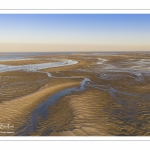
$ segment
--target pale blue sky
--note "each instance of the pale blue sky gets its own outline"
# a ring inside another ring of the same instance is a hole
[[[11,15],[5,14],[0,14],[0,43],[36,43],[59,44],[87,44],[110,45],[150,45],[150,14],[34,14],[9,14]]]

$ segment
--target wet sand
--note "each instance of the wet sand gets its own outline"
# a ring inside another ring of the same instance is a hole
[[[16,60],[12,61],[0,61],[0,64],[5,65],[10,65],[14,66],[19,65],[25,65],[34,64],[38,64],[51,62],[55,62],[58,60],[30,60],[26,59],[28,60],[20,60],[14,61]]]
[[[38,117],[38,126],[32,130],[29,135],[36,136],[69,136],[73,135],[82,136],[97,136],[110,135],[114,136],[121,135],[127,136],[144,135],[150,135],[150,96],[149,92],[150,78],[149,72],[147,69],[148,65],[147,62],[150,58],[150,55],[140,54],[127,54],[119,56],[107,56],[109,55],[100,56],[73,54],[75,55],[67,55],[53,56],[58,59],[65,59],[78,61],[80,63],[74,65],[52,68],[42,69],[37,72],[13,71],[0,73],[1,88],[0,99],[0,122],[5,123],[14,124],[15,128],[13,129],[14,133],[10,135],[23,135],[24,129],[21,129],[22,126],[27,126],[27,119],[33,118],[30,113],[36,109],[40,104],[44,102],[53,95],[65,89],[73,87],[78,87],[83,79],[87,78],[92,81],[85,85],[85,91],[73,92],[62,97],[53,104],[48,107],[48,114],[45,119]],[[143,63],[139,70],[131,68],[134,65],[139,65],[138,61],[142,59]],[[39,59],[51,58],[52,56],[38,56]],[[108,60],[98,64],[96,63],[100,61],[105,59]],[[50,73],[52,77],[47,76],[46,72]],[[145,70],[142,70],[144,65]],[[8,135],[7,133],[2,135]]]
[[[98,90],[89,89],[84,92],[70,95],[63,98],[59,100],[53,108],[53,106],[49,108],[50,113],[48,118],[44,121],[40,120],[39,126],[35,131],[30,134],[32,135],[36,135],[71,136],[111,136],[122,136],[149,135],[149,119],[150,119],[149,115],[149,111],[146,105],[149,105],[149,101],[145,103],[143,99],[134,106],[133,101],[127,101],[125,105],[123,106],[116,100],[111,97],[107,92],[103,92]],[[132,109],[130,108],[132,105]]]
[[[0,122],[6,122],[4,123],[14,124],[15,128],[14,129],[15,134],[17,134],[17,129],[24,123],[25,123],[27,115],[34,109],[43,101],[49,97],[51,95],[65,88],[71,87],[77,85],[79,85],[80,82],[78,81],[70,81],[72,82],[66,81],[68,82],[54,85],[50,84],[52,85],[49,87],[44,88],[38,91],[23,97],[22,98],[14,99],[10,101],[6,101],[2,103],[1,102],[0,109]]]
[[[97,90],[93,90],[89,89],[83,92],[70,95],[66,96],[58,101],[55,106],[55,107],[51,106],[49,109],[50,113],[48,117],[45,121],[41,121],[39,125],[39,127],[36,131],[31,133],[31,135],[44,135],[65,136],[72,136],[72,135],[76,136],[83,135],[81,136],[89,135],[87,136],[102,135],[109,135],[111,134],[107,132],[107,128],[108,120],[109,113],[104,111],[103,109],[105,108],[107,104],[111,102],[111,97],[104,92],[100,92]],[[92,93],[95,92],[96,94]]]
[[[11,72],[6,72],[0,73],[0,83],[1,81],[0,90],[0,102],[6,101],[14,99],[18,97],[24,96],[28,94],[32,93],[36,91],[46,84],[46,83],[50,82],[50,80],[47,76],[46,74],[37,72],[33,72],[17,71],[9,71]]]

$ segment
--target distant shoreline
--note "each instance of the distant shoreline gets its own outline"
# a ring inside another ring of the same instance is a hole
[[[15,54],[13,53],[18,54],[28,54],[26,53],[32,54],[36,54],[34,53],[39,54],[66,54],[81,53],[137,53],[135,52],[141,53],[145,53],[149,52],[150,54],[150,51],[146,50],[144,51],[140,50],[142,51],[138,50],[140,51],[80,51],[80,52],[78,51],[74,51],[70,52],[72,51],[68,52],[64,51],[65,52],[60,51],[56,52],[0,52],[0,54],[12,54],[10,53]]]

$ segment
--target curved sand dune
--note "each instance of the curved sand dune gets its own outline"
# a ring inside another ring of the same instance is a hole
[[[55,85],[45,88],[42,89],[36,92],[29,95],[25,96],[21,98],[15,99],[11,101],[7,102],[4,102],[0,104],[0,122],[2,123],[4,122],[5,124],[9,123],[10,125],[14,125],[14,129],[13,130],[14,134],[11,135],[13,135],[17,134],[16,131],[23,123],[25,123],[27,115],[43,101],[51,95],[65,88],[67,88],[81,84],[80,83],[79,81],[75,81],[73,82],[68,82],[60,84],[55,86]]]

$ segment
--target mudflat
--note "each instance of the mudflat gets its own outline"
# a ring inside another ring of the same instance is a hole
[[[98,55],[77,53],[73,54],[38,56],[32,57],[41,60],[33,60],[13,61],[6,65],[18,65],[44,63],[49,60],[44,59],[55,58],[57,61],[66,59],[67,60],[73,60],[78,61],[78,64],[64,66],[44,69],[39,70],[35,72],[33,71],[12,71],[0,73],[0,122],[4,125],[10,124],[15,126],[11,130],[10,134],[3,132],[4,129],[0,129],[0,135],[13,135],[50,136],[97,136],[107,136],[111,135],[120,136],[150,135],[150,96],[149,92],[150,80],[150,72],[149,67],[150,57],[149,53],[127,53],[110,55],[108,54]],[[67,94],[63,94],[68,90],[72,91]],[[54,103],[50,103],[51,98],[54,99]],[[48,110],[44,109],[45,103],[46,103]],[[89,79],[83,84],[81,83],[85,80],[83,79]],[[34,118],[34,113],[40,114]],[[49,72],[51,76],[47,76]]]

